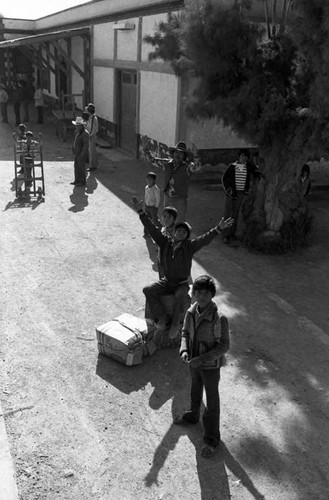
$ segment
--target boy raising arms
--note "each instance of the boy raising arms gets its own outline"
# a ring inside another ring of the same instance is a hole
[[[219,428],[220,412],[220,403],[218,386],[220,378],[220,368],[223,364],[223,356],[230,348],[228,319],[220,313],[213,299],[216,293],[216,287],[213,279],[207,275],[202,275],[195,280],[193,286],[193,295],[196,301],[188,310],[185,317],[181,338],[181,344],[179,353],[182,360],[189,365],[191,381],[191,408],[180,417],[174,418],[174,424],[180,425],[195,424],[199,421],[203,392],[205,387],[207,406],[202,417],[204,426],[204,445],[200,452],[203,457],[208,458],[215,454],[220,442],[220,432]]]
[[[142,207],[143,202],[140,202],[134,197],[132,201],[135,209],[140,216],[140,220],[160,249],[160,262],[163,272],[163,278],[156,282],[148,286],[144,287],[143,291],[149,306],[151,316],[150,319],[157,323],[166,315],[166,310],[162,300],[163,296],[173,294],[175,299],[174,302],[173,315],[169,335],[170,338],[176,338],[179,332],[180,321],[180,317],[184,310],[184,302],[189,289],[189,279],[191,272],[193,255],[203,247],[211,243],[212,240],[226,228],[231,226],[234,220],[230,219],[225,220],[222,218],[218,225],[202,235],[192,240],[189,239],[191,228],[187,222],[180,222],[176,223],[172,239],[162,233],[161,230],[153,224],[145,213]]]
[[[162,223],[163,225],[161,229],[161,233],[171,238],[173,238],[175,228],[175,224],[177,217],[177,211],[173,206],[168,206],[163,209],[162,214]],[[163,278],[164,276],[163,270],[160,261],[160,247],[158,251],[157,263],[159,275],[159,279]]]

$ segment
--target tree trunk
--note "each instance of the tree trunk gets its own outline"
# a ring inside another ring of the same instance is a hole
[[[251,189],[251,194],[243,205],[242,213],[244,226],[244,238],[245,244],[265,253],[282,253],[290,249],[294,249],[308,244],[308,238],[311,228],[312,218],[306,202],[300,192],[298,178],[305,159],[294,152],[290,157],[283,159],[278,151],[273,148],[270,152],[265,152],[266,162],[260,176],[256,178]]]

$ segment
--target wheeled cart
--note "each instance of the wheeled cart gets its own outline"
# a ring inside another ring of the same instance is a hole
[[[26,139],[17,139],[16,133],[13,133],[14,145],[14,160],[15,178],[16,198],[30,198],[35,197],[40,201],[44,201],[45,192],[44,177],[42,142],[42,134],[39,132],[38,140]]]

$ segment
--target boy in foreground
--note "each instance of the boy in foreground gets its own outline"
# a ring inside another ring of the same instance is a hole
[[[148,286],[144,287],[143,292],[149,305],[150,313],[150,319],[159,326],[159,320],[166,316],[166,309],[162,301],[162,297],[166,295],[174,295],[174,305],[171,321],[167,320],[166,323],[171,324],[168,338],[175,339],[179,333],[180,327],[180,319],[181,315],[184,311],[184,303],[189,290],[189,279],[191,272],[193,255],[203,247],[211,243],[212,240],[226,228],[230,227],[234,223],[232,219],[221,219],[218,225],[202,235],[190,241],[191,226],[186,222],[180,222],[176,223],[172,239],[162,233],[161,230],[154,225],[144,211],[142,206],[143,202],[139,202],[134,196],[132,200],[135,209],[140,216],[140,220],[160,249],[160,262],[163,272],[163,278],[156,282]]]
[[[228,319],[220,313],[213,299],[216,293],[216,287],[213,279],[207,275],[202,275],[195,280],[193,286],[193,295],[196,301],[188,310],[185,317],[181,338],[181,344],[179,353],[182,361],[189,365],[191,381],[191,408],[180,417],[174,418],[174,424],[180,425],[195,424],[199,421],[200,411],[203,395],[203,388],[205,388],[207,405],[202,417],[204,426],[204,445],[201,450],[201,455],[206,458],[214,455],[220,443],[220,431],[219,427],[220,415],[220,403],[218,386],[220,378],[220,368],[223,364],[223,356],[228,351],[230,346]]]

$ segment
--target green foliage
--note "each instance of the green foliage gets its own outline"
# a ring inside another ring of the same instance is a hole
[[[329,93],[329,7],[324,0],[299,0],[294,3],[295,7],[290,16],[289,30],[284,30],[284,23],[277,29],[268,30],[271,37],[266,36],[261,25],[250,22],[244,2],[232,2],[232,7],[225,7],[206,0],[191,0],[180,16],[169,15],[166,23],[160,23],[154,35],[145,38],[155,49],[150,58],[160,57],[170,62],[177,75],[189,74],[196,82],[186,101],[186,112],[194,118],[215,117],[221,119],[243,138],[268,150],[275,140],[287,145],[295,134],[301,134],[300,143],[309,151],[314,150],[325,151],[322,140],[328,137]]]

